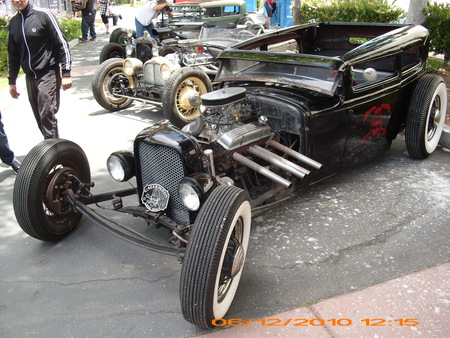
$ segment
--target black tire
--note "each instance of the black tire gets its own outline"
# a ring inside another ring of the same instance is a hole
[[[420,159],[424,159],[430,155],[436,148],[442,133],[447,107],[447,89],[442,77],[432,74],[428,74],[421,78],[413,92],[406,122],[405,135],[406,146],[409,153],[413,158]]]
[[[123,68],[123,59],[112,58],[105,61],[100,66],[95,72],[93,77],[92,88],[93,95],[97,102],[104,108],[110,111],[116,111],[127,108],[132,104],[133,100],[126,98],[118,97],[113,94],[113,89],[123,84],[130,86],[129,79],[124,73]]]
[[[201,209],[196,219],[183,262],[180,283],[180,296],[182,313],[186,320],[200,327],[213,327],[212,320],[224,317],[233,300],[240,280],[248,246],[251,224],[251,209],[247,192],[239,188],[230,186],[221,186],[214,190]]]
[[[128,31],[124,28],[116,28],[110,35],[109,42],[112,43],[116,43],[124,47],[128,44]]]
[[[45,241],[57,241],[63,238],[77,226],[82,216],[80,213],[74,211],[71,205],[63,200],[62,189],[57,188],[70,181],[73,191],[77,191],[79,187],[79,182],[68,174],[76,176],[82,182],[87,183],[91,180],[89,164],[84,152],[78,145],[70,141],[61,139],[51,139],[43,141],[34,147],[26,156],[17,175],[13,192],[13,205],[16,218],[21,228],[29,235],[37,239]]]
[[[252,19],[248,17],[243,17],[245,18],[241,18],[238,22],[239,25],[243,25],[249,27],[253,25],[254,23]]]
[[[250,26],[246,28],[252,31],[256,31],[260,32],[260,33],[264,31],[264,29],[262,25],[258,24],[253,24]]]
[[[105,61],[112,58],[116,58],[125,59],[126,57],[126,52],[124,48],[120,45],[116,43],[107,43],[102,49],[100,53],[99,61],[101,65],[104,61]]]
[[[173,47],[169,46],[165,46],[160,48],[158,53],[160,57],[161,56],[164,57],[169,54],[175,53],[176,51],[177,50]]]
[[[212,84],[207,74],[199,69],[192,67],[183,67],[174,72],[167,81],[166,85],[163,92],[162,100],[163,104],[162,108],[164,116],[169,119],[171,123],[180,128],[192,121],[200,115],[200,107],[195,103],[200,101],[200,96],[208,92],[212,91]]]

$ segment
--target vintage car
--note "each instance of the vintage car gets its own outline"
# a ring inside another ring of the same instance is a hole
[[[200,33],[201,29],[204,25],[218,25],[225,24],[229,25],[249,27],[253,26],[254,22],[248,15],[246,11],[246,4],[244,0],[217,0],[219,1],[194,2],[186,2],[174,3],[170,10],[174,16],[170,19],[164,11],[157,19],[156,25],[153,31],[154,36],[157,36],[159,41],[163,41],[170,38],[185,39],[197,39]],[[109,44],[103,48],[100,57],[100,63],[111,57],[125,57],[127,48],[132,49],[135,44],[136,33],[134,29],[116,28],[111,34],[109,40]]]
[[[425,73],[429,39],[428,30],[418,25],[405,26],[380,24],[336,23],[310,23],[280,30],[247,40],[220,54],[221,66],[216,78],[220,88],[201,96],[202,115],[179,130],[166,120],[145,128],[134,139],[133,149],[112,153],[106,162],[113,179],[122,182],[132,180],[135,187],[98,194],[94,193],[88,161],[82,149],[72,141],[60,139],[46,140],[34,147],[26,157],[17,176],[13,194],[14,210],[18,223],[28,235],[44,241],[59,241],[75,228],[83,215],[131,242],[155,251],[172,254],[182,261],[180,288],[181,309],[185,319],[201,327],[213,327],[213,320],[225,316],[236,294],[248,249],[252,218],[292,197],[295,192],[332,175],[349,166],[376,157],[387,150],[400,131],[405,131],[406,148],[412,157],[423,160],[436,149],[443,126],[447,104],[447,89],[441,77]],[[141,218],[157,233],[167,234],[166,241],[160,236],[151,237],[106,216],[90,205],[111,201],[110,210]]]
[[[115,111],[129,107],[136,100],[162,106],[164,115],[174,124],[180,128],[200,115],[197,104],[200,95],[213,90],[211,81],[217,73],[218,66],[215,60],[221,51],[232,45],[259,34],[262,30],[260,26],[245,28],[232,28],[220,26],[203,26],[198,39],[170,40],[159,49],[154,39],[147,37],[142,37],[137,40],[136,46],[137,54],[135,58],[129,57],[124,60],[119,58],[106,59],[96,70],[93,77],[92,88],[94,98],[104,108],[111,111]]]

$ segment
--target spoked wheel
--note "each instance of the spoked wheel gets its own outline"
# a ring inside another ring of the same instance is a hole
[[[240,188],[228,186],[222,186],[215,189],[201,209],[194,225],[192,235],[188,243],[181,274],[180,289],[181,306],[184,318],[188,321],[200,327],[213,327],[212,321],[225,316],[234,298],[240,280],[247,251],[251,224],[251,209],[248,194]]]
[[[419,82],[414,90],[407,117],[405,133],[405,139],[408,152],[413,157],[419,159],[423,159],[429,156],[436,148],[442,133],[445,120],[447,105],[447,89],[442,77],[432,74],[426,74]]]
[[[170,120],[172,124],[181,128],[188,123],[192,121],[199,116],[201,112],[200,101],[200,96],[208,92],[212,91],[212,85],[208,75],[199,69],[191,67],[183,67],[173,73],[168,80],[164,89],[162,100],[163,104],[163,112],[166,118]]]
[[[109,43],[104,46],[101,51],[100,54],[99,61],[101,65],[105,60],[107,60],[113,58],[117,58],[124,59],[126,56],[126,52],[124,48],[120,45],[116,43]]]
[[[80,188],[80,182],[90,183],[90,170],[88,161],[82,149],[73,142],[61,139],[53,139],[43,141],[34,147],[25,158],[21,166],[16,179],[13,192],[13,202],[16,219],[23,230],[32,237],[45,241],[56,241],[61,239],[77,226],[82,215],[74,211],[72,205],[64,201],[65,186],[70,186],[75,193]]]
[[[129,107],[133,101],[132,99],[116,96],[114,92],[118,93],[122,87],[128,88],[130,85],[130,81],[123,71],[123,59],[109,59],[102,63],[95,73],[94,73],[92,85],[92,90],[94,97],[99,104],[104,108],[111,111],[115,111]]]

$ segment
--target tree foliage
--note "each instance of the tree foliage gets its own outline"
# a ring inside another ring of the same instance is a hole
[[[428,7],[424,11],[426,18],[424,24],[424,26],[428,28],[430,33],[430,50],[438,54],[443,54],[444,58],[445,64],[448,64],[450,57],[450,4],[439,4],[435,2],[434,4],[428,3]]]
[[[401,9],[390,6],[387,0],[334,0],[330,1],[324,0],[303,0],[301,7],[301,22],[305,23],[311,20],[326,22],[329,21],[354,22],[370,22],[389,23],[398,20],[399,16],[404,14],[403,10]]]

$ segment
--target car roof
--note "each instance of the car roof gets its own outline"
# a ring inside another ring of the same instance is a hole
[[[288,27],[254,37],[236,44],[232,47],[222,52],[219,59],[234,58],[252,59],[257,58],[262,61],[273,62],[299,63],[343,69],[345,66],[384,55],[395,54],[413,46],[427,45],[429,35],[428,31],[425,27],[418,25],[406,25],[362,23],[339,23],[311,23]],[[342,55],[331,57],[297,53],[289,53],[251,50],[261,46],[285,41],[292,39],[299,38],[304,30],[314,27],[320,27],[320,25],[353,26],[363,26],[367,28],[384,27],[391,30],[360,45]]]
[[[211,1],[184,1],[176,3],[173,4],[174,7],[191,6],[212,7],[227,5],[241,5],[241,6],[245,4],[245,0],[215,0]]]

